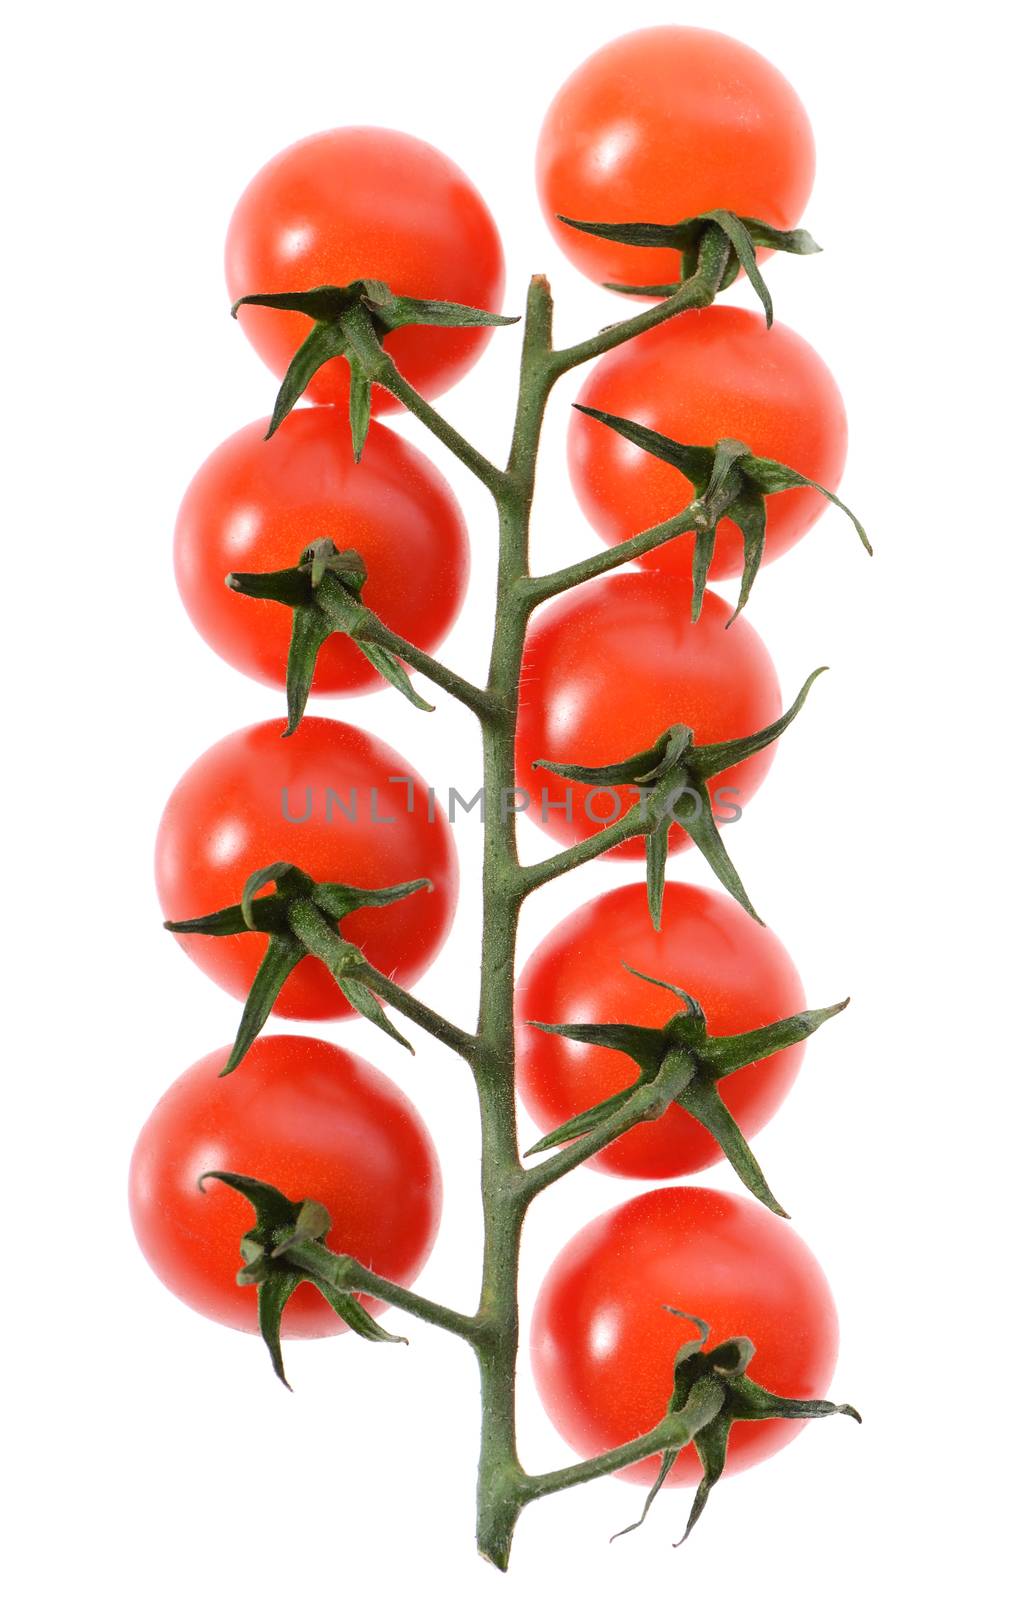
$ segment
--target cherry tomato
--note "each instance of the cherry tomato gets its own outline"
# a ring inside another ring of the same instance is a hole
[[[662,931],[656,934],[647,918],[644,884],[625,885],[596,898],[569,915],[537,947],[520,977],[516,1000],[519,1046],[518,1082],[523,1101],[543,1133],[620,1091],[639,1077],[635,1063],[621,1052],[572,1042],[525,1025],[529,1022],[625,1023],[660,1028],[681,1006],[675,996],[626,972],[624,964],[685,989],[702,1004],[710,1033],[725,1035],[748,1031],[802,1011],[806,1003],[800,979],[783,946],[770,930],[753,921],[727,894],[680,883],[666,884]],[[722,1158],[714,1138],[682,1108],[672,1105],[661,1119],[637,1125],[587,1164],[625,1177],[664,1178],[695,1172]],[[801,1044],[740,1070],[721,1082],[720,1092],[747,1138],[768,1121],[791,1088],[804,1054]]]
[[[777,460],[832,491],[840,484],[846,455],[847,427],[842,399],[831,373],[810,345],[782,324],[767,330],[763,315],[742,309],[716,306],[675,318],[599,359],[580,392],[579,403],[632,420],[686,444],[713,446],[722,438],[738,438],[758,455]],[[693,497],[692,485],[678,470],[628,442],[603,423],[574,410],[569,431],[569,466],[576,495],[593,528],[612,545],[681,512]],[[828,504],[814,489],[799,488],[767,497],[765,563],[784,553],[813,525]],[[713,580],[740,574],[743,564],[743,537],[729,518],[720,521],[710,575]],[[641,559],[645,565],[686,576],[692,572],[693,539],[683,534]]]
[[[813,137],[807,115],[793,88],[771,64],[743,43],[707,29],[660,25],[618,37],[588,58],[563,85],[547,113],[538,144],[537,183],[542,207],[555,238],[571,261],[593,280],[634,285],[669,283],[680,279],[680,257],[675,251],[618,244],[576,231],[557,220],[560,215],[583,221],[672,223],[721,208],[789,230],[799,221],[812,187],[815,163]]]
[[[676,1306],[709,1322],[715,1342],[741,1334],[753,1340],[757,1351],[748,1375],[772,1392],[796,1398],[824,1398],[833,1372],[838,1344],[837,1316],[829,1287],[816,1259],[789,1226],[753,1200],[704,1188],[680,1186],[649,1191],[593,1220],[574,1237],[552,1264],[537,1299],[532,1330],[532,1357],[539,1394],[551,1420],[574,1449],[586,1457],[617,1446],[654,1427],[667,1412],[676,1352],[695,1330],[663,1309]],[[734,1422],[729,1441],[728,1472],[752,1466],[780,1450],[802,1429],[801,1421]],[[667,1483],[696,1483],[702,1472],[691,1445],[680,1453]],[[658,1455],[618,1474],[638,1483],[652,1483],[659,1468]]]
[[[426,876],[433,882],[433,892],[419,891],[392,906],[357,910],[342,921],[342,935],[361,947],[368,961],[410,986],[434,959],[451,924],[457,892],[458,864],[447,819],[436,802],[429,802],[424,781],[397,752],[363,730],[335,721],[306,716],[294,736],[283,740],[284,720],[272,720],[236,731],[209,748],[182,777],[167,802],[156,841],[156,874],[159,897],[167,921],[189,919],[238,903],[248,877],[278,860],[291,862],[317,879],[376,889]],[[246,997],[267,944],[267,935],[247,933],[233,937],[177,935],[187,954],[218,984],[238,999]],[[313,1020],[348,1016],[351,1009],[319,961],[308,956],[287,978],[274,1009],[277,1015]]]
[[[761,640],[742,616],[727,630],[731,607],[707,589],[699,622],[691,623],[691,583],[659,572],[618,573],[580,587],[537,613],[528,635],[522,673],[522,694],[517,737],[517,783],[530,797],[528,815],[560,842],[569,844],[592,835],[635,803],[635,791],[621,788],[599,795],[589,786],[532,766],[537,759],[597,767],[646,751],[672,723],[691,725],[698,743],[711,743],[755,732],[780,716],[780,692],[773,665]],[[717,821],[727,820],[757,790],[773,759],[772,746],[710,781]],[[644,842],[637,838],[615,848],[614,854],[634,857],[644,853]],[[671,854],[691,842],[681,828],[670,830]]]
[[[469,552],[464,520],[448,484],[426,457],[404,438],[379,424],[371,428],[363,460],[354,464],[349,433],[327,408],[306,408],[292,412],[270,442],[264,443],[265,422],[251,423],[221,444],[200,468],[183,498],[176,526],[175,562],[178,586],[191,619],[207,642],[231,664],[262,682],[284,687],[293,613],[283,605],[253,601],[225,587],[229,571],[271,571],[295,565],[303,549],[317,538],[330,537],[339,549],[357,549],[369,573],[361,597],[391,629],[425,650],[433,650],[446,634],[461,606],[468,574]],[[383,687],[383,680],[349,639],[336,635],[326,641],[318,656],[313,689],[320,693],[357,693]]]
[[[237,1074],[219,1077],[230,1047],[214,1051],[184,1072],[157,1104],[137,1139],[130,1170],[129,1195],[132,1221],[142,1252],[161,1281],[190,1306],[218,1322],[244,1331],[257,1332],[256,1291],[236,1284],[241,1236],[254,1226],[254,1211],[242,1196],[216,1180],[198,1189],[200,1175],[215,1168],[269,1181],[294,1200],[316,1199],[328,1209],[333,1225],[326,1242],[403,1285],[412,1282],[430,1253],[441,1213],[441,1180],[436,1151],[417,1110],[396,1085],[360,1057],[315,1038],[264,1034],[254,1043]],[[289,1337],[318,1337],[347,1330],[316,1290],[305,1284],[296,1289],[283,1314],[282,1332]]]
[[[380,279],[399,295],[459,302],[496,313],[501,307],[504,283],[503,253],[495,223],[483,200],[464,173],[435,147],[404,133],[377,127],[346,127],[312,135],[283,150],[255,175],[241,197],[231,219],[226,242],[226,279],[232,301],[248,294],[300,291],[323,285],[344,285],[358,279]],[[390,334],[384,344],[404,376],[425,395],[435,397],[457,382],[481,355],[492,330],[411,326]],[[243,306],[238,317],[253,346],[280,379],[312,324],[300,313]],[[348,365],[338,358],[327,363],[310,382],[306,394],[315,402],[344,403],[348,397]],[[373,409],[382,413],[397,404],[385,391],[374,389]]]

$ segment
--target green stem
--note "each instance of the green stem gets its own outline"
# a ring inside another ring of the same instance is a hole
[[[539,1192],[593,1149],[573,1146],[528,1173],[521,1163],[516,1128],[514,1010],[515,952],[519,912],[527,893],[645,829],[637,807],[602,832],[534,867],[522,868],[517,853],[515,814],[515,738],[522,658],[528,619],[538,602],[612,568],[696,525],[697,506],[624,544],[545,577],[533,579],[529,565],[529,526],[534,493],[537,454],[546,406],[555,382],[563,373],[689,308],[710,303],[720,285],[729,249],[722,242],[702,253],[699,273],[665,302],[570,349],[555,352],[552,345],[552,301],[546,279],[534,277],[528,296],[516,417],[507,468],[497,469],[426,402],[384,357],[368,375],[392,393],[490,489],[498,509],[500,531],[496,610],[487,686],[479,691],[382,628],[373,637],[474,709],[481,723],[485,796],[481,984],[477,1033],[466,1034],[365,964],[356,970],[381,997],[471,1062],[481,1118],[481,1191],[485,1240],[480,1295],[476,1316],[466,1320],[356,1268],[355,1285],[442,1326],[450,1325],[475,1348],[480,1372],[482,1418],[477,1483],[477,1542],[480,1553],[501,1570],[506,1569],[516,1520],[527,1502],[573,1484],[591,1480],[692,1437],[689,1418],[669,1417],[650,1433],[594,1460],[532,1478],[523,1471],[517,1450],[515,1388],[519,1335],[517,1287],[521,1235],[526,1210]]]
[[[477,1036],[462,1029],[429,1007],[369,963],[361,960],[350,963],[347,969],[349,976],[360,980],[378,996],[447,1047],[467,1060],[472,1061],[477,1054],[479,1043]]]
[[[702,1379],[693,1389],[686,1404],[681,1411],[667,1417],[652,1430],[608,1452],[555,1471],[527,1477],[525,1484],[525,1496],[528,1501],[606,1476],[663,1451],[680,1449],[690,1442],[696,1433],[715,1418],[724,1401],[723,1386],[712,1379]]]
[[[703,241],[698,270],[694,276],[686,281],[675,294],[633,317],[603,329],[597,334],[577,344],[553,353],[553,369],[556,377],[611,350],[683,312],[692,309],[703,309],[712,302],[720,288],[730,256],[730,244],[717,233]]]
[[[500,545],[495,622],[487,687],[489,715],[482,722],[486,806],[483,870],[483,924],[478,1044],[474,1065],[482,1127],[481,1186],[485,1242],[478,1322],[483,1332],[476,1346],[480,1370],[482,1416],[477,1485],[477,1541],[480,1553],[502,1570],[507,1566],[515,1523],[526,1502],[565,1483],[526,1477],[518,1458],[515,1416],[515,1383],[519,1334],[517,1290],[521,1232],[528,1204],[551,1177],[533,1178],[521,1165],[516,1131],[514,1009],[515,944],[521,903],[531,890],[641,830],[637,808],[612,827],[535,868],[521,868],[516,844],[514,748],[522,657],[528,618],[538,599],[593,574],[590,565],[534,582],[529,571],[529,525],[533,501],[537,454],[547,402],[557,378],[573,366],[690,306],[712,299],[727,257],[722,250],[704,275],[663,305],[570,351],[554,353],[552,342],[552,301],[546,279],[534,277],[528,294],[517,408],[508,465],[505,473],[478,472],[493,490],[499,511]],[[576,1483],[615,1469],[607,1459],[568,1470]],[[592,559],[598,571],[630,558],[630,551],[620,549]],[[650,1442],[635,1441],[625,1461],[661,1448],[654,1433]],[[660,528],[640,537],[646,550],[678,530]]]
[[[534,577],[528,582],[527,591],[533,606],[591,579],[611,571],[652,551],[676,537],[708,523],[710,519],[699,501],[694,501],[684,512],[583,560],[551,573]]]
[[[459,675],[435,658],[391,630],[375,615],[357,631],[356,637],[386,648],[415,670],[484,719],[492,714],[493,708],[488,693]]]
[[[668,1100],[662,1096],[658,1083],[651,1082],[634,1090],[629,1099],[593,1130],[573,1140],[535,1166],[527,1169],[526,1182],[527,1195],[530,1200],[638,1124],[661,1116],[667,1108]]]
[[[396,397],[413,414],[496,496],[503,492],[506,475],[472,445],[443,417],[430,404],[401,374],[387,355],[383,355],[370,375],[372,379]]]
[[[600,857],[616,845],[623,843],[646,831],[646,821],[640,814],[641,806],[634,802],[630,809],[614,822],[587,838],[552,856],[523,869],[524,893],[528,894],[576,868]]]
[[[455,1311],[401,1286],[371,1271],[352,1257],[333,1254],[325,1245],[307,1239],[286,1249],[286,1260],[343,1292],[368,1294],[374,1298],[453,1334],[472,1344],[477,1340],[476,1318]]]
[[[484,787],[487,798],[483,866],[483,923],[479,1025],[480,1051],[475,1068],[482,1129],[481,1187],[485,1241],[479,1312],[486,1334],[477,1351],[480,1370],[482,1418],[477,1487],[477,1542],[480,1553],[502,1571],[507,1567],[515,1522],[524,1502],[515,1423],[515,1383],[519,1330],[517,1294],[519,1249],[526,1204],[525,1180],[516,1133],[514,1030],[514,979],[517,924],[524,891],[516,844],[514,751],[520,674],[528,613],[524,585],[528,575],[528,526],[534,486],[536,452],[550,381],[546,376],[550,349],[551,305],[547,283],[537,279],[530,291],[524,337],[518,409],[505,486],[498,497],[500,544],[496,613],[487,689],[502,711],[483,726]]]

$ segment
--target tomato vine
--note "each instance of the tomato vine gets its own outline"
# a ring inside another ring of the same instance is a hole
[[[743,1181],[773,1212],[780,1210],[747,1144],[716,1091],[720,1078],[806,1037],[843,1006],[802,1012],[740,1035],[712,1036],[696,997],[674,987],[675,1014],[658,1030],[612,1025],[585,1029],[545,1019],[553,1033],[629,1052],[640,1071],[634,1086],[560,1126],[522,1157],[516,1127],[516,938],[521,907],[541,887],[627,841],[645,840],[649,912],[658,927],[664,904],[664,871],[671,828],[684,828],[730,894],[756,916],[714,823],[706,781],[773,742],[799,712],[811,678],[787,712],[743,738],[699,744],[684,724],[659,728],[652,746],[606,766],[543,761],[557,775],[585,783],[634,785],[643,797],[609,825],[530,866],[519,860],[514,807],[488,803],[484,815],[479,1010],[474,1029],[439,1015],[369,961],[340,923],[367,906],[397,922],[401,900],[428,888],[422,879],[367,888],[315,878],[299,860],[264,861],[250,874],[239,902],[166,923],[176,934],[269,938],[225,1071],[240,1068],[290,973],[308,955],[323,965],[349,1005],[404,1044],[381,1002],[465,1060],[479,1101],[484,1249],[477,1306],[471,1313],[438,1304],[326,1245],[330,1219],[316,1196],[287,1196],[255,1174],[209,1173],[251,1201],[257,1222],[243,1240],[240,1281],[258,1292],[263,1332],[282,1377],[281,1316],[288,1297],[303,1281],[316,1285],[338,1315],[367,1339],[386,1336],[355,1296],[367,1295],[445,1330],[471,1345],[481,1378],[481,1433],[477,1489],[477,1547],[497,1567],[506,1568],[515,1524],[527,1504],[661,1455],[647,1507],[683,1446],[694,1441],[704,1468],[689,1530],[723,1467],[728,1433],[738,1419],[821,1417],[853,1408],[774,1394],[747,1376],[755,1348],[746,1337],[711,1338],[694,1305],[682,1313],[699,1331],[676,1355],[670,1408],[650,1430],[581,1462],[534,1475],[523,1467],[517,1447],[515,1382],[519,1340],[518,1267],[523,1223],[546,1189],[632,1128],[680,1104],[711,1132]],[[486,682],[473,684],[391,629],[362,599],[368,570],[359,554],[322,537],[293,552],[289,567],[229,575],[235,594],[291,608],[287,736],[299,730],[321,647],[333,634],[346,635],[373,667],[423,710],[433,709],[413,689],[406,666],[470,709],[480,726],[484,795],[495,798],[515,792],[520,677],[529,621],[542,604],[685,536],[694,542],[692,616],[698,618],[719,522],[726,517],[744,534],[742,608],[763,555],[766,497],[811,481],[729,438],[693,448],[624,418],[588,408],[586,415],[684,472],[695,493],[685,510],[596,554],[545,574],[532,572],[529,543],[537,458],[546,407],[559,378],[690,311],[706,309],[743,269],[771,320],[771,304],[755,258],[758,247],[810,254],[810,236],[719,209],[671,225],[571,221],[582,233],[629,248],[680,251],[685,274],[677,283],[654,285],[659,302],[569,347],[554,346],[552,297],[545,277],[532,278],[525,311],[518,393],[510,447],[503,467],[486,458],[410,382],[387,346],[388,334],[410,328],[482,329],[512,320],[459,303],[405,297],[374,278],[281,293],[252,289],[236,304],[310,319],[279,391],[269,438],[326,363],[347,363],[349,422],[354,458],[370,448],[371,396],[378,389],[411,412],[491,493],[499,528],[496,609]]]

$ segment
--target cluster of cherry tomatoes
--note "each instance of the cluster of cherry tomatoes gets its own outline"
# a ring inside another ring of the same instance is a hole
[[[256,1329],[255,1295],[234,1281],[248,1204],[222,1184],[198,1191],[203,1170],[238,1170],[324,1204],[334,1222],[328,1243],[404,1284],[422,1268],[439,1223],[441,1174],[430,1136],[407,1098],[367,1061],[313,1037],[262,1035],[234,1075],[219,1077],[228,1051],[218,1049],[184,1073],[155,1108],[138,1141],[131,1172],[131,1215],[143,1250],[162,1280],[193,1307],[236,1328]],[[609,1448],[655,1425],[666,1408],[680,1330],[661,1308],[676,1302],[710,1321],[718,1337],[748,1334],[758,1346],[757,1381],[801,1398],[824,1394],[836,1349],[835,1313],[821,1270],[788,1225],[741,1196],[676,1185],[644,1193],[585,1227],[554,1265],[538,1303],[532,1347],[540,1394],[567,1439],[586,1452]],[[443,475],[401,435],[375,420],[359,465],[337,407],[348,402],[348,365],[331,360],[268,444],[264,419],[245,426],[211,453],[186,491],[176,530],[176,574],[185,606],[205,640],[240,671],[278,688],[285,685],[290,615],[226,587],[230,570],[278,571],[323,536],[362,555],[368,573],[363,598],[388,627],[429,652],[439,645],[463,601],[470,559],[463,518]],[[614,243],[568,228],[559,217],[669,222],[718,207],[792,228],[811,190],[813,155],[809,125],[795,93],[767,62],[731,39],[690,28],[633,33],[598,52],[564,86],[548,113],[539,145],[539,196],[558,243],[585,274],[631,288],[675,277],[675,256]],[[270,862],[293,861],[317,880],[376,888],[426,877],[434,887],[393,907],[356,910],[341,930],[374,966],[410,987],[439,952],[455,908],[458,869],[451,832],[439,805],[408,807],[403,779],[428,787],[395,750],[344,722],[311,715],[286,739],[284,718],[231,732],[196,761],[170,796],[157,838],[157,888],[168,919],[191,919],[239,900],[249,877]],[[595,765],[622,759],[681,721],[704,743],[750,734],[780,714],[774,665],[752,626],[709,590],[700,620],[691,623],[690,540],[675,539],[627,571],[583,586],[537,612],[528,640],[518,738],[518,785],[531,789],[535,759]],[[485,203],[461,171],[439,151],[403,133],[355,127],[309,137],[271,160],[242,195],[229,228],[226,265],[230,297],[379,278],[398,293],[499,310],[504,277],[501,241]],[[556,1126],[632,1082],[634,1063],[616,1052],[526,1028],[527,1019],[662,1025],[674,999],[630,974],[622,963],[677,983],[702,1002],[712,1033],[744,1032],[802,1009],[802,984],[780,941],[722,894],[673,882],[666,890],[662,933],[652,931],[640,883],[613,890],[571,914],[536,950],[518,982],[519,1094],[542,1131]],[[846,430],[838,389],[818,355],[791,330],[744,309],[712,306],[665,323],[597,361],[580,400],[694,445],[732,437],[834,489],[843,470]],[[601,538],[613,544],[680,511],[693,491],[679,473],[576,410],[569,435],[569,466],[578,501]],[[593,1164],[626,1178],[681,1178],[720,1159],[712,1136],[678,1107],[618,1138]],[[458,381],[482,353],[489,329],[412,327],[396,330],[384,345],[403,374],[428,398]],[[722,1095],[746,1135],[763,1126],[793,1084],[803,1048],[795,1045],[724,1080]],[[233,996],[248,994],[267,936],[231,938],[179,937],[187,954]],[[278,1017],[333,1022],[351,1010],[324,967],[308,960],[287,978],[274,1009]],[[333,636],[320,649],[313,687],[320,696],[371,692],[384,684],[350,639]],[[240,324],[272,371],[283,375],[306,329],[298,314],[244,306]],[[546,774],[548,806],[529,813],[565,844],[602,826],[578,783]],[[825,502],[800,488],[771,504],[765,559],[780,556],[814,523]],[[311,1337],[343,1331],[333,1311],[306,1285],[287,1304],[283,1333]],[[778,1448],[800,1424],[735,1425],[730,1462],[742,1466]],[[771,749],[723,775],[742,806],[766,776]],[[741,535],[722,521],[710,574],[721,579],[740,569]],[[366,796],[387,795],[388,825],[376,826]],[[394,403],[376,389],[375,413]]]

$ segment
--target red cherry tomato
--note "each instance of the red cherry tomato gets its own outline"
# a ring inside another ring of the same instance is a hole
[[[409,1284],[424,1265],[436,1235],[441,1206],[441,1175],[432,1141],[416,1109],[396,1085],[360,1057],[313,1037],[260,1036],[237,1072],[220,1078],[230,1047],[214,1051],[184,1072],[157,1104],[138,1137],[130,1168],[129,1195],[132,1221],[142,1251],[160,1280],[187,1304],[212,1319],[243,1331],[257,1332],[256,1291],[236,1284],[240,1238],[254,1226],[254,1210],[242,1196],[216,1180],[199,1190],[198,1179],[209,1169],[237,1172],[269,1182],[295,1200],[314,1198],[327,1208],[333,1225],[326,1242],[400,1284]],[[290,1337],[317,1337],[346,1331],[344,1325],[314,1288],[299,1286],[283,1312],[282,1333]]]
[[[436,956],[451,923],[457,892],[457,862],[448,821],[436,802],[429,802],[424,781],[397,752],[364,731],[336,721],[306,716],[293,737],[281,739],[285,721],[263,722],[232,733],[207,750],[182,777],[167,803],[157,837],[155,877],[166,920],[187,920],[239,902],[248,877],[276,861],[289,861],[317,879],[376,889],[426,876],[434,883],[432,892],[420,891],[389,907],[359,909],[342,921],[342,934],[361,948],[368,961],[410,986]],[[195,934],[177,936],[186,953],[222,987],[238,999],[247,995],[267,944],[267,935],[247,933],[224,938]],[[307,956],[286,980],[274,1009],[277,1015],[313,1020],[348,1016],[351,1009],[319,961]]]
[[[656,934],[647,918],[644,884],[625,885],[602,895],[567,916],[538,946],[521,974],[516,999],[519,1046],[518,1083],[523,1102],[544,1133],[620,1091],[639,1077],[635,1063],[621,1052],[572,1042],[525,1025],[529,1022],[625,1023],[660,1028],[681,1006],[675,996],[626,972],[624,964],[685,989],[702,1004],[710,1034],[727,1035],[758,1028],[804,1009],[805,999],[800,979],[783,946],[769,929],[754,922],[727,894],[678,883],[666,884],[662,930]],[[586,1164],[621,1176],[664,1179],[694,1172],[722,1158],[714,1138],[682,1108],[673,1105],[659,1120],[639,1124]],[[719,1091],[747,1138],[758,1132],[778,1108],[796,1077],[803,1055],[803,1045],[794,1046],[723,1079]]]
[[[360,278],[381,280],[399,295],[459,302],[493,312],[500,310],[504,284],[503,254],[497,228],[481,196],[461,170],[435,147],[404,133],[377,127],[346,127],[312,135],[282,151],[255,175],[239,200],[230,222],[226,243],[226,279],[232,301],[248,294],[301,291],[323,285],[344,285]],[[411,326],[390,334],[384,344],[404,376],[425,395],[435,397],[457,382],[481,355],[492,330]],[[245,306],[238,318],[257,352],[280,379],[312,325],[302,314]],[[326,363],[305,391],[315,402],[344,403],[348,397],[348,366],[340,358]],[[381,389],[374,389],[373,409],[383,413],[397,403]]]
[[[810,345],[782,324],[767,330],[763,316],[739,308],[716,306],[679,316],[601,358],[592,369],[579,396],[579,403],[638,422],[685,444],[713,446],[722,438],[738,438],[756,454],[781,462],[832,491],[840,484],[846,455],[847,427],[842,399],[831,373]],[[692,501],[692,485],[678,470],[628,442],[603,423],[574,410],[569,431],[569,466],[576,495],[593,528],[610,545],[676,515]],[[767,497],[765,563],[789,549],[816,521],[828,504],[816,491],[802,487]],[[740,574],[743,564],[743,537],[729,518],[720,521],[710,575],[713,580]],[[691,574],[694,540],[686,533],[641,559],[645,565],[684,576]]]
[[[405,439],[378,423],[371,429],[362,461],[354,464],[349,434],[330,409],[306,408],[292,412],[269,443],[264,442],[265,422],[250,423],[219,446],[200,468],[184,496],[176,526],[175,561],[178,586],[191,619],[207,642],[231,664],[262,682],[284,687],[293,613],[282,605],[253,601],[225,587],[229,571],[271,571],[295,565],[303,549],[317,538],[330,537],[340,549],[357,549],[369,573],[361,597],[392,630],[429,652],[440,643],[460,609],[468,575],[469,553],[464,520],[449,485],[427,458]],[[383,680],[349,639],[337,635],[327,639],[318,656],[313,688],[317,693],[356,693],[383,687]]]
[[[691,725],[699,744],[722,741],[757,731],[780,716],[780,691],[772,662],[762,642],[743,615],[727,630],[731,607],[707,590],[699,622],[691,623],[691,583],[657,572],[618,573],[582,586],[537,613],[526,641],[516,753],[518,786],[530,795],[529,816],[566,845],[590,836],[635,804],[635,789],[597,795],[591,787],[532,766],[536,759],[595,766],[616,762],[649,748],[670,724]],[[774,753],[772,746],[710,781],[718,822],[726,819],[755,792],[768,770]],[[689,837],[678,826],[670,830],[670,853],[686,847]],[[616,847],[615,854],[633,857],[645,852],[642,839]]]
[[[796,1398],[824,1398],[835,1366],[839,1330],[832,1295],[818,1262],[789,1225],[752,1200],[703,1188],[680,1186],[649,1191],[598,1217],[575,1236],[552,1264],[536,1303],[532,1332],[532,1355],[538,1391],[551,1420],[571,1446],[585,1457],[613,1448],[653,1428],[666,1414],[677,1350],[695,1331],[663,1308],[674,1305],[709,1322],[715,1342],[741,1334],[753,1340],[757,1351],[748,1375],[773,1392]],[[727,1472],[741,1470],[767,1458],[788,1444],[804,1424],[795,1421],[735,1422],[730,1435]],[[696,1483],[702,1472],[691,1445],[680,1453],[667,1483]],[[652,1483],[659,1468],[657,1456],[618,1474],[638,1483]]]
[[[576,231],[557,220],[561,215],[583,221],[672,223],[721,208],[788,230],[798,223],[812,187],[815,163],[813,137],[807,115],[793,88],[771,64],[747,46],[718,32],[682,26],[661,26],[630,33],[607,44],[583,63],[564,84],[547,113],[538,144],[537,183],[542,207],[555,238],[571,261],[593,280],[634,285],[669,283],[680,279],[680,257],[675,251],[618,244]]]

